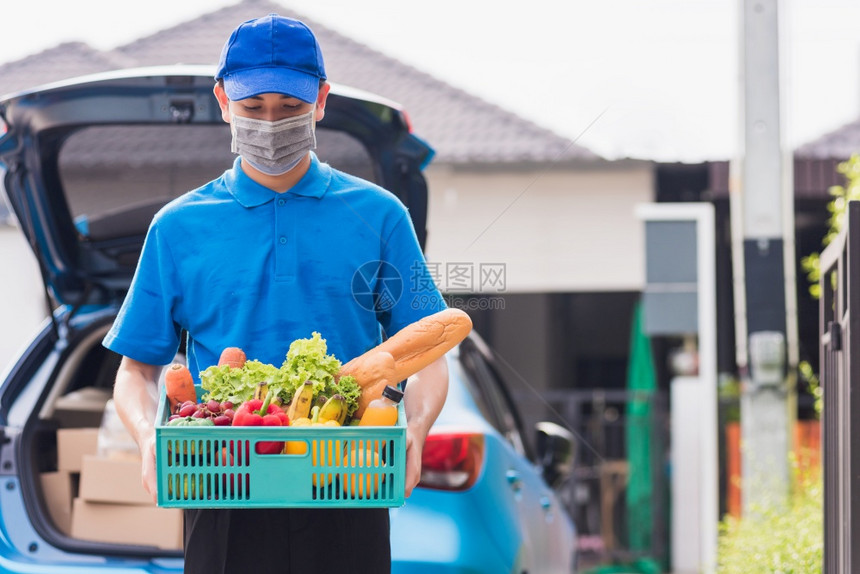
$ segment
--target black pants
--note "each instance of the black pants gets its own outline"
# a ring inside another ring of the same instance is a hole
[[[385,574],[391,571],[389,514],[387,508],[354,509],[268,509],[186,510],[184,514],[185,574],[249,574],[255,572],[270,574],[325,574],[329,573],[372,574]]]

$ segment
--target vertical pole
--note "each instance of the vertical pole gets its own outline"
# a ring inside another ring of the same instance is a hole
[[[717,329],[716,307],[715,228],[713,206],[707,205],[697,217],[698,273],[698,328],[699,350],[699,376],[703,389],[704,397],[701,423],[703,430],[701,438],[701,480],[703,484],[700,513],[702,521],[702,547],[703,573],[716,572],[719,512],[719,483],[717,353],[716,333]]]
[[[786,332],[783,238],[782,155],[780,120],[779,59],[777,0],[743,0],[743,90],[743,158],[741,171],[744,270],[748,334],[759,331],[773,331]]]
[[[738,341],[737,357],[744,384],[741,410],[744,456],[742,467],[744,509],[749,510],[751,504],[764,504],[781,501],[788,492],[788,479],[789,415],[791,385],[786,384],[786,358],[796,365],[796,314],[794,301],[793,204],[790,171],[785,165],[781,129],[779,33],[778,0],[741,0],[741,62],[742,158],[732,170],[740,177],[740,198],[733,192],[733,225],[740,224],[741,239],[733,242],[736,278],[735,293],[738,309],[743,310],[743,318],[737,321]],[[778,382],[772,381],[774,369],[779,371]],[[773,465],[766,469],[761,464],[765,459]],[[765,343],[750,344],[754,339]]]
[[[671,551],[671,571],[678,574],[696,574],[703,571],[703,520],[701,515],[704,485],[701,481],[702,475],[702,415],[705,408],[704,386],[698,377],[678,376],[670,382],[672,444]]]

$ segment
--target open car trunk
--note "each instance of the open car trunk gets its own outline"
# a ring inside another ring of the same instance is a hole
[[[99,313],[89,318],[86,326],[78,329],[63,348],[45,346],[48,355],[55,355],[56,361],[47,360],[53,367],[51,373],[44,373],[45,386],[35,402],[36,407],[20,435],[20,453],[17,464],[25,506],[33,528],[52,546],[86,554],[128,556],[181,556],[182,517],[178,510],[156,508],[140,482],[140,461],[133,442],[109,407],[114,379],[121,357],[100,344],[112,322],[113,313]],[[47,343],[54,339],[47,328],[42,334]]]

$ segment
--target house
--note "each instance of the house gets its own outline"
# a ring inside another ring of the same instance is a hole
[[[623,386],[631,312],[643,285],[644,267],[640,224],[633,213],[636,205],[654,200],[654,171],[651,162],[634,160],[608,161],[572,141],[307,19],[270,0],[245,0],[103,53],[81,43],[66,43],[0,67],[0,92],[5,93],[64,78],[116,68],[178,63],[214,65],[225,39],[237,23],[275,11],[307,21],[320,39],[330,80],[384,96],[403,105],[417,133],[435,148],[436,156],[426,171],[429,187],[427,255],[441,288],[459,305],[471,311],[478,330],[516,370],[537,387],[580,387]]]

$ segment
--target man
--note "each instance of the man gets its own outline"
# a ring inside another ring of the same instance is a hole
[[[223,347],[241,346],[250,358],[280,365],[291,341],[318,331],[327,339],[329,351],[345,363],[410,323],[445,307],[440,295],[407,294],[374,307],[375,295],[352,293],[352,277],[359,268],[378,271],[370,284],[381,290],[386,279],[413,277],[417,270],[429,277],[407,210],[392,194],[372,184],[333,169],[316,159],[314,125],[323,118],[329,89],[320,48],[311,30],[301,22],[273,14],[243,23],[233,31],[222,52],[214,90],[224,121],[230,123],[236,162],[221,177],[171,202],[153,218],[130,291],[104,344],[123,356],[113,392],[118,413],[141,449],[143,486],[156,498],[154,422],[156,407],[148,390],[179,347],[179,333],[185,329],[188,364],[194,375],[216,362]],[[185,512],[185,572],[387,572],[390,568],[388,509],[307,509],[197,510]],[[404,400],[407,418],[406,496],[419,481],[422,445],[445,400],[448,381],[447,366],[442,358],[409,379]]]

